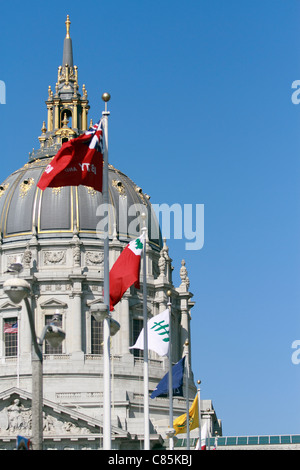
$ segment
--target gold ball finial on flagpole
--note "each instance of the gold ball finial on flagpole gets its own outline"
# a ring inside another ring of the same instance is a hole
[[[110,100],[111,96],[109,93],[106,92],[102,94],[102,100],[106,103]]]
[[[167,307],[168,307],[170,312],[171,312],[171,308],[172,304],[171,299],[172,291],[169,289],[167,292],[168,300]]]
[[[109,115],[109,112],[107,110],[107,104],[111,97],[112,96],[108,93],[106,92],[102,94],[102,99],[105,103],[105,110],[104,114],[107,115]]]

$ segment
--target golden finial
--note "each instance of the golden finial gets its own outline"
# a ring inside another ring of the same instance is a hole
[[[68,114],[64,113],[64,119],[62,121],[63,127],[66,128],[69,121],[67,117],[67,115]]]
[[[70,23],[69,15],[67,15],[67,19],[65,23],[66,25],[66,29],[67,35],[66,33],[66,38],[70,38],[70,33],[69,35],[70,30],[70,26],[71,22]]]
[[[110,94],[106,92],[107,93],[103,93],[102,96],[102,98],[104,102],[108,102],[109,101],[111,97]]]

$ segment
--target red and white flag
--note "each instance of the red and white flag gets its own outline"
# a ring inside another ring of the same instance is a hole
[[[4,333],[8,334],[13,333],[18,333],[18,324],[17,322],[13,324],[9,323],[5,323],[4,326]]]
[[[203,426],[203,427],[201,431],[201,450],[206,450],[207,444],[207,438],[209,438],[208,423],[206,419]]]
[[[204,424],[201,428],[201,446],[198,438],[195,448],[195,450],[206,450],[207,446],[207,438],[209,438],[208,423],[206,419],[204,423]]]
[[[130,242],[122,252],[112,267],[109,274],[110,298],[110,311],[112,311],[114,307],[121,299],[123,295],[130,286],[133,285],[138,289],[140,288],[140,280],[139,282],[141,254],[145,240],[144,234],[142,236]]]
[[[103,136],[102,119],[97,124],[80,136],[64,143],[61,148],[46,168],[37,185],[42,190],[51,187],[74,186],[85,185],[93,188],[101,192],[102,191],[103,169]]]

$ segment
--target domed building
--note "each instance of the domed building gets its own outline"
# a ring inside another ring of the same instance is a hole
[[[70,22],[67,17],[67,34],[64,41],[62,65],[58,67],[58,76],[54,91],[48,87],[47,116],[39,136],[40,148],[31,152],[27,162],[4,180],[0,187],[0,326],[1,330],[0,367],[0,449],[11,449],[15,447],[16,435],[31,437],[32,345],[30,325],[24,303],[16,304],[9,300],[3,288],[4,282],[11,278],[10,267],[13,263],[21,263],[24,269],[17,275],[31,285],[30,301],[38,337],[55,314],[59,326],[66,332],[65,339],[58,348],[43,341],[43,429],[45,449],[97,449],[102,447],[103,425],[103,324],[93,317],[93,306],[103,301],[103,240],[101,236],[101,213],[102,194],[87,186],[38,189],[37,184],[42,174],[63,143],[83,133],[91,124],[88,119],[89,103],[85,85],[79,93],[78,70],[73,63],[72,41],[69,34]],[[161,237],[159,226],[151,208],[150,197],[126,175],[109,164],[109,197],[111,210],[109,220],[109,263],[111,267],[129,241],[135,238],[141,227],[136,214],[147,213],[148,238],[146,251],[147,291],[147,310],[149,319],[167,308],[167,291],[172,291],[172,360],[175,364],[185,353],[186,346],[191,351],[190,325],[193,294],[189,290],[189,280],[184,260],[181,269],[181,284],[176,288],[172,281],[172,263],[166,243]],[[111,337],[111,391],[112,449],[143,449],[143,351],[131,348],[143,326],[143,284],[139,291],[132,286],[115,307],[112,316],[121,325],[118,333]],[[169,448],[166,433],[169,423],[169,398],[156,398],[150,401],[150,447]],[[168,370],[168,360],[149,350],[149,394],[153,391],[158,383]],[[201,401],[201,408],[209,421],[212,434],[221,429],[210,399]],[[184,397],[173,397],[174,418],[186,412],[186,401]],[[196,388],[191,373],[189,389],[191,403],[195,395]],[[191,367],[191,355],[187,354],[188,359]]]

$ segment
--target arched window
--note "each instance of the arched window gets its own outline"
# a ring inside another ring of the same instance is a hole
[[[61,112],[61,127],[68,126],[66,127],[72,128],[72,114],[71,110],[67,109],[63,109]]]

